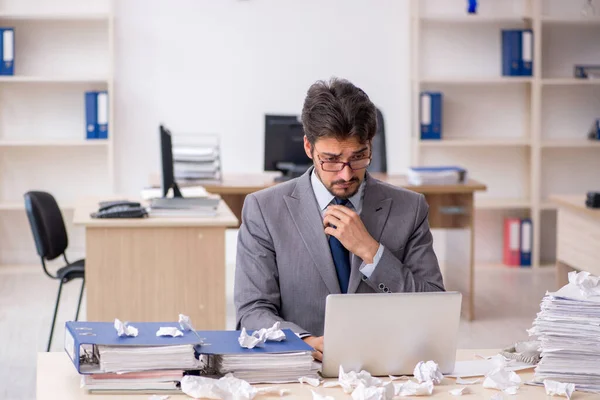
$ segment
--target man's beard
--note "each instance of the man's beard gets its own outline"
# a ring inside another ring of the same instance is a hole
[[[358,177],[354,177],[348,181],[340,180],[333,181],[330,186],[324,185],[331,195],[338,198],[343,199],[348,199],[355,195],[358,191],[360,187],[360,181]],[[340,194],[334,193],[334,186],[341,183],[358,183],[352,192],[347,192]],[[321,179],[319,170],[315,167],[315,171],[318,177],[323,184],[323,180]]]

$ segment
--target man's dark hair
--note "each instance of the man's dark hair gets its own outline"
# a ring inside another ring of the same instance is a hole
[[[318,81],[309,88],[304,103],[302,114],[302,122],[305,134],[312,146],[318,138],[333,137],[339,140],[343,140],[355,137],[362,144],[369,142],[374,137],[377,127],[376,108],[364,91],[345,79],[331,78],[329,82],[323,81]]]

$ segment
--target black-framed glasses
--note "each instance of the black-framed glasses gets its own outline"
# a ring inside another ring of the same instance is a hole
[[[320,155],[317,154],[321,167],[323,171],[330,172],[338,172],[343,170],[347,166],[354,171],[364,169],[370,165],[371,161],[371,153],[369,156],[359,159],[351,160],[347,162],[337,161],[324,161],[320,159]]]

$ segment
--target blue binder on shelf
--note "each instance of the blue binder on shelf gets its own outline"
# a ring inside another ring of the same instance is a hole
[[[527,218],[521,219],[520,228],[520,266],[525,267],[531,266],[532,244],[533,239],[532,224],[532,219]]]
[[[85,104],[86,126],[86,139],[108,139],[108,93],[105,91],[92,91],[85,93]]]
[[[86,139],[98,139],[97,109],[97,92],[85,92],[85,101],[86,133]]]
[[[14,57],[15,53],[14,48],[14,28],[0,28],[0,55],[1,59],[0,70],[0,75],[14,75]]]
[[[440,92],[423,91],[420,96],[420,120],[421,140],[440,140],[442,137],[442,108],[443,94]]]
[[[312,347],[307,344],[289,329],[282,330],[286,335],[286,340],[279,342],[268,341],[263,348],[246,349],[240,346],[238,340],[241,331],[196,331],[198,336],[192,331],[183,332],[184,336],[176,337],[157,337],[156,332],[162,327],[176,327],[180,329],[178,322],[132,322],[131,325],[138,329],[138,335],[134,337],[118,337],[113,322],[96,322],[70,321],[65,323],[65,350],[80,374],[88,374],[100,371],[83,362],[85,353],[93,352],[93,346],[133,346],[140,347],[190,345],[194,347],[195,353],[211,355],[218,354],[242,354],[279,353],[313,351]],[[204,340],[199,341],[198,335]]]
[[[502,30],[502,76],[533,76],[533,31],[529,29],[520,30]]]

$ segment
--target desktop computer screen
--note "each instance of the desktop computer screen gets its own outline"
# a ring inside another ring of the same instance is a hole
[[[264,171],[281,171],[285,173],[288,178],[299,176],[304,172],[312,165],[312,161],[307,156],[304,150],[303,141],[304,134],[302,125],[297,116],[271,115],[265,115],[265,122]]]
[[[172,147],[172,139],[170,131],[160,124],[160,136],[162,177],[161,182],[162,194],[165,198],[170,189],[173,189],[173,197],[183,197],[175,180],[174,173],[174,167]]]

